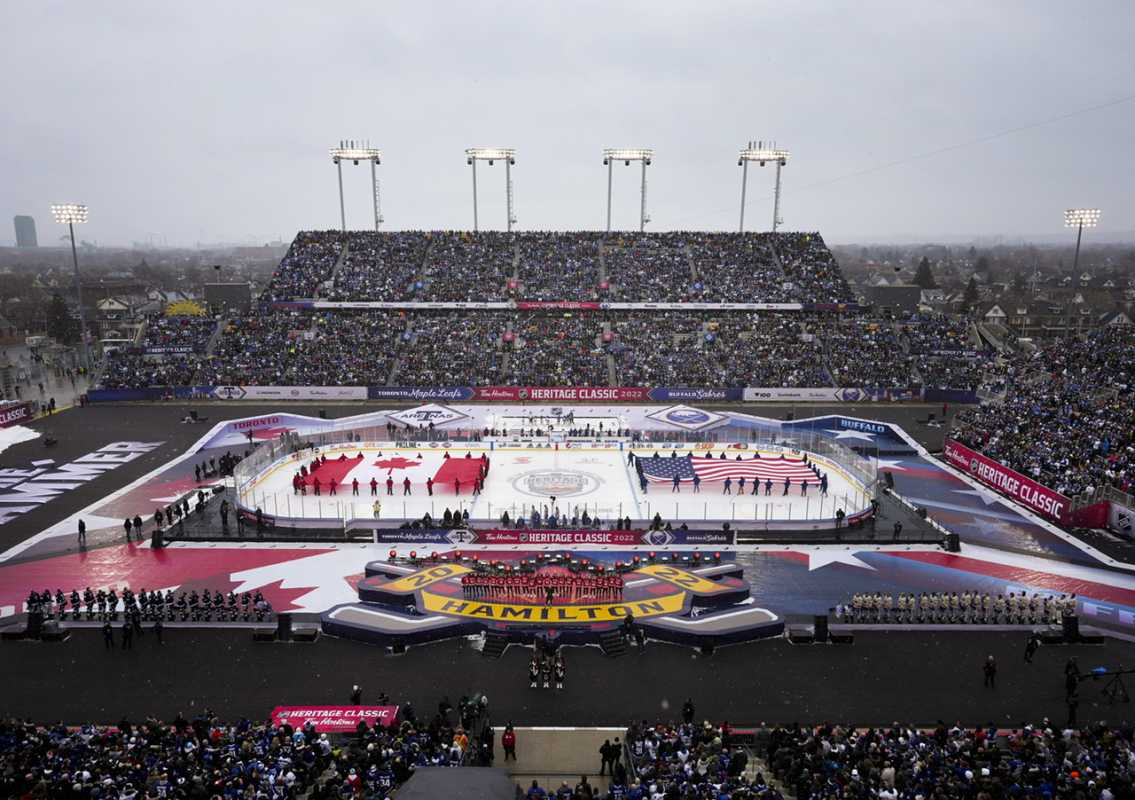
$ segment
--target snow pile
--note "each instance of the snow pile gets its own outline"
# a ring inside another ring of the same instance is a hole
[[[4,428],[0,428],[0,453],[12,446],[20,443],[34,439],[40,436],[40,432],[24,426],[15,425]]]

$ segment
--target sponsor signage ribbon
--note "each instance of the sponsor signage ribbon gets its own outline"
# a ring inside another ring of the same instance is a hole
[[[1048,518],[1063,522],[1070,519],[1071,499],[951,439],[945,441],[945,457],[948,462],[988,486],[1008,496],[1033,511]]]
[[[317,732],[330,732],[353,733],[361,720],[371,726],[378,724],[388,728],[395,722],[399,706],[277,706],[272,710],[271,715],[274,727],[289,724],[294,728],[300,729],[308,722],[313,723]]]

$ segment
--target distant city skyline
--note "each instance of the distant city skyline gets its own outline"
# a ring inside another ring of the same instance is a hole
[[[1135,154],[1128,142],[1135,123],[1135,62],[1128,51],[1135,5],[1107,0],[1083,6],[1044,2],[917,4],[880,0],[799,5],[739,2],[527,4],[493,1],[475,9],[451,3],[338,3],[333,11],[303,3],[157,5],[127,0],[112,7],[18,2],[5,9],[14,36],[0,55],[0,72],[14,77],[0,114],[7,135],[0,165],[0,214],[35,216],[41,244],[55,245],[61,232],[47,212],[51,203],[82,202],[91,207],[81,238],[113,246],[151,240],[189,248],[200,242],[261,243],[339,224],[338,190],[328,148],[345,139],[365,139],[384,151],[379,173],[386,229],[472,229],[472,185],[464,148],[476,145],[515,147],[516,229],[603,229],[606,193],[603,147],[646,146],[655,150],[647,175],[648,230],[736,230],[740,198],[739,149],[752,139],[774,140],[793,154],[783,173],[782,230],[818,230],[832,243],[944,241],[987,237],[1060,242],[1065,207],[1100,207],[1104,218],[1084,243],[1135,239]],[[372,225],[369,168],[343,165],[347,226],[364,230]],[[484,163],[478,167],[481,229],[505,228],[504,170]],[[614,170],[614,228],[638,228],[640,172],[619,163]],[[771,221],[773,171],[750,165],[746,228],[767,231]]]

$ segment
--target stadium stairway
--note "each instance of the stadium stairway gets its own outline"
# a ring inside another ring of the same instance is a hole
[[[773,775],[771,767],[765,759],[757,755],[752,747],[746,748],[748,760],[744,775],[751,782],[756,778],[757,774],[761,774],[766,783],[785,797],[795,797],[795,793],[786,785]]]
[[[337,274],[345,262],[348,256],[350,247],[349,243],[345,243],[336,262],[333,266],[331,271],[325,283],[333,285]]]
[[[614,658],[624,655],[627,651],[627,647],[625,639],[620,631],[604,631],[599,634],[600,646],[604,654],[609,657]]]
[[[499,659],[506,649],[509,643],[508,636],[504,633],[497,631],[489,631],[486,635],[484,646],[481,652],[485,658]]]
[[[604,741],[625,737],[625,730],[621,728],[567,728],[545,729],[517,727],[517,760],[504,763],[501,749],[496,750],[496,766],[506,767],[512,780],[525,792],[534,778],[551,796],[564,780],[573,788],[585,774],[598,797],[605,794],[609,784],[609,777],[596,775],[601,762],[598,752]],[[497,723],[498,740],[503,727]]]
[[[218,320],[217,325],[208,342],[205,349],[205,356],[211,356],[214,354],[216,348],[219,343],[225,329],[229,323],[229,318],[221,316]]]
[[[1008,343],[1011,339],[1011,335],[1009,331],[999,324],[981,323],[976,323],[979,340],[987,341],[991,345],[1002,355],[1006,355],[1012,353],[1013,349]]]

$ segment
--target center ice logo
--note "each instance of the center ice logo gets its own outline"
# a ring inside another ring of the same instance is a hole
[[[554,471],[550,470],[525,473],[514,479],[513,486],[517,490],[530,495],[539,496],[571,497],[590,493],[596,490],[602,482],[597,477],[583,472]]]

